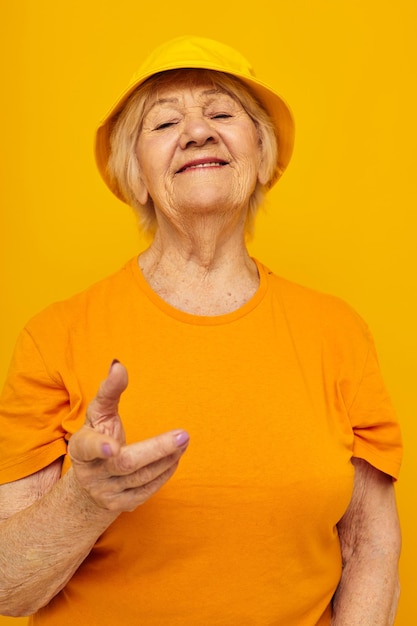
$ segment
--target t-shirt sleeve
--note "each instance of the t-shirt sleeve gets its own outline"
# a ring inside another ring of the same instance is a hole
[[[17,480],[38,471],[66,453],[65,433],[62,427],[62,416],[68,413],[68,393],[58,376],[51,373],[45,363],[41,353],[27,327],[20,335],[17,342],[7,378],[0,399],[0,484]]]
[[[367,343],[367,348],[364,362],[358,383],[350,397],[347,409],[354,436],[353,445],[353,456],[364,459],[378,469],[397,479],[399,474],[402,457],[402,439],[398,419],[382,375],[373,339],[367,327],[364,332]]]

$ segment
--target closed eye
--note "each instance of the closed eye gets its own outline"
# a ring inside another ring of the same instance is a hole
[[[177,122],[172,121],[170,122],[165,122],[156,126],[154,130],[162,130],[171,126],[175,125]]]
[[[219,113],[212,116],[213,119],[223,119],[230,118],[233,116],[230,114],[223,113]]]

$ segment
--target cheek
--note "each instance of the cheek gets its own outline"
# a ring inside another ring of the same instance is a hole
[[[253,179],[257,180],[259,175],[261,163],[261,153],[258,145],[253,143],[248,143],[242,151],[240,158],[242,168],[242,174],[246,177],[252,181]]]
[[[261,161],[261,151],[260,140],[256,129],[251,123],[250,127],[246,126],[241,129],[240,137],[245,137],[245,140],[242,146],[242,154],[247,155],[247,162],[252,168],[259,169]]]

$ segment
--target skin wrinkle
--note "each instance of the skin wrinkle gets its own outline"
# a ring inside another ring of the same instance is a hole
[[[343,564],[342,578],[334,598],[332,626],[393,626],[399,597],[398,560],[401,547],[401,538],[395,502],[394,490],[391,478],[374,468],[362,459],[353,459],[355,470],[355,485],[352,499],[348,509],[338,526]]]
[[[162,114],[157,108],[145,116],[142,131],[138,139],[137,150],[139,168],[143,182],[143,190],[139,198],[142,204],[146,203],[148,193],[152,198],[156,210],[167,216],[185,237],[201,226],[197,220],[203,216],[214,215],[216,219],[229,218],[230,212],[247,212],[249,198],[255,188],[260,162],[259,138],[255,125],[241,106],[227,94],[220,94],[220,102],[214,106],[215,99],[210,98],[208,106],[204,87],[184,88],[162,87],[160,93],[166,93],[169,98],[175,97],[178,102],[174,111],[164,112],[164,117],[157,117]],[[214,175],[210,176],[211,172],[176,173],[186,161],[211,156],[227,161],[228,165],[215,169]],[[159,132],[153,129],[163,120],[175,120],[174,124]],[[230,117],[223,120],[211,117],[216,113],[225,111]],[[187,181],[192,196],[187,200]],[[159,155],[157,160],[153,159],[151,150]],[[153,165],[150,169],[148,163],[158,163],[157,170]],[[219,198],[215,204],[213,193]],[[232,176],[228,174],[229,170],[236,173]]]
[[[9,498],[5,497],[1,499],[0,516],[0,520],[6,520],[16,511],[21,510],[30,506],[51,489],[60,478],[62,461],[58,459],[47,467],[44,471],[35,473],[31,478],[31,487],[30,491],[23,489],[19,489],[19,481],[15,481],[3,487],[7,490],[13,491],[13,498]]]
[[[52,483],[56,477],[58,461],[32,477],[32,482],[38,486],[42,483],[51,487],[43,496],[45,503],[43,507],[39,505],[40,500],[33,501],[33,492],[27,490],[26,507],[19,511],[15,505],[16,512],[14,516],[2,522],[1,529],[3,540],[12,546],[20,543],[14,532],[14,526],[19,522],[19,533],[31,538],[28,547],[22,551],[10,551],[7,557],[7,565],[4,569],[8,584],[5,597],[2,596],[4,592],[0,591],[0,605],[10,609],[14,604],[14,594],[17,598],[19,608],[16,612],[12,610],[3,612],[13,616],[29,615],[48,602],[50,598],[49,585],[53,586],[55,595],[66,583],[84,559],[85,554],[75,559],[69,568],[67,563],[70,546],[83,543],[79,533],[80,527],[76,524],[68,527],[62,535],[55,535],[53,541],[49,540],[47,535],[42,542],[42,533],[32,533],[32,527],[38,525],[49,534],[49,526],[52,512],[54,517],[63,513],[68,514],[66,504],[70,502],[67,480]],[[84,530],[93,525],[93,518],[90,507],[86,507],[83,498],[78,498],[78,506],[83,522]],[[57,500],[51,497],[57,484],[62,496]],[[96,540],[92,537],[87,543],[87,554]],[[65,575],[59,578],[61,562],[65,563]],[[25,497],[18,501],[18,506],[24,506]],[[36,602],[32,601],[32,595],[36,596]],[[24,590],[23,598],[20,590]],[[83,535],[88,537],[88,531]]]

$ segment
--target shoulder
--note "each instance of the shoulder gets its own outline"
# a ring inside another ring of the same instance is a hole
[[[85,323],[91,315],[102,315],[110,309],[114,303],[119,304],[129,290],[129,285],[132,281],[134,276],[133,269],[136,263],[136,259],[132,258],[124,266],[114,273],[94,283],[85,289],[63,300],[52,303],[36,314],[27,322],[24,329],[30,336],[35,336],[39,333],[44,334],[45,329],[53,329],[55,333],[67,332],[81,323]]]
[[[266,274],[272,298],[278,301],[289,324],[296,326],[301,325],[307,330],[324,335],[332,335],[340,337],[344,333],[357,335],[365,340],[369,340],[369,329],[367,323],[355,309],[341,297],[314,289],[294,282],[278,275],[272,270],[260,264]]]

